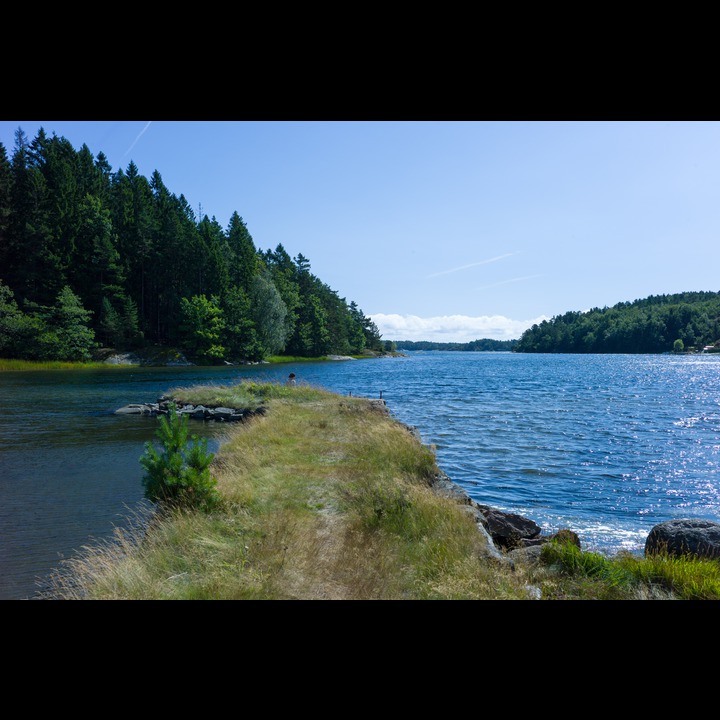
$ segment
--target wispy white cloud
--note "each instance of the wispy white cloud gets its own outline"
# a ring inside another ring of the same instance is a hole
[[[384,314],[380,313],[370,316],[377,327],[384,340],[398,341],[403,340],[416,341],[449,342],[465,343],[480,339],[510,340],[519,338],[525,330],[550,318],[543,316],[529,320],[515,320],[499,315],[474,317],[459,315],[442,316],[423,318],[413,315]]]
[[[153,121],[148,121],[145,126],[135,139],[129,148],[125,152],[123,155],[124,158],[132,150],[139,140],[149,127]]]
[[[481,265],[489,264],[514,255],[519,254],[516,252],[512,253],[507,253],[500,256],[469,264],[448,270],[442,271],[428,275],[425,279],[456,272]]]
[[[538,274],[533,275],[514,278],[510,279],[487,285],[481,286],[475,289],[479,290],[492,288],[503,285],[511,283],[518,282],[535,278],[542,276]]]

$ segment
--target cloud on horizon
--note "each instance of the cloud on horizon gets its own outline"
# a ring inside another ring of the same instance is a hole
[[[464,343],[482,339],[510,340],[519,338],[525,330],[550,318],[543,316],[529,320],[515,320],[498,315],[473,317],[460,315],[441,316],[424,318],[413,315],[383,314],[379,313],[369,316],[375,324],[384,340],[397,341],[425,341],[445,343]]]

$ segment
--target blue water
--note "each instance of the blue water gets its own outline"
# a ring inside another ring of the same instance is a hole
[[[299,381],[341,393],[384,398],[393,417],[418,428],[423,442],[435,447],[439,466],[476,501],[532,518],[548,533],[566,526],[578,533],[584,549],[611,554],[621,549],[642,553],[646,536],[655,524],[672,518],[695,517],[720,522],[720,355],[546,355],[502,353],[411,352],[400,358],[215,368],[144,368],[0,374],[0,599],[30,598],[42,584],[42,579],[66,557],[125,524],[134,507],[143,505],[140,458],[146,441],[154,438],[156,419],[114,415],[114,410],[129,403],[151,402],[172,387],[206,383],[229,384],[247,377],[279,382],[295,371]],[[223,424],[197,422],[191,426],[194,433],[208,438],[212,452],[221,447]]]

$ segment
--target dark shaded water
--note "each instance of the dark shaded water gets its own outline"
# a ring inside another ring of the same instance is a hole
[[[146,440],[154,440],[157,419],[113,414],[128,403],[152,402],[173,387],[210,383],[232,384],[246,377],[282,382],[292,370],[302,381],[340,393],[384,398],[394,417],[420,430],[423,441],[436,446],[439,466],[477,501],[531,517],[548,532],[567,526],[579,533],[584,548],[611,553],[621,549],[642,552],[645,538],[654,524],[674,517],[700,517],[720,522],[720,355],[671,356],[527,355],[500,353],[413,352],[402,358],[227,368],[133,368],[0,374],[0,600],[32,597],[50,571],[83,546],[110,535],[143,501],[141,457]],[[192,422],[192,432],[209,439],[212,452],[218,449],[225,428],[221,423]]]

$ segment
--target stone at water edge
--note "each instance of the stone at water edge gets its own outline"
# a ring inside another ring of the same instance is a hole
[[[677,557],[689,555],[706,558],[720,558],[720,523],[699,519],[675,519],[661,523],[653,527],[646,541],[645,548],[645,556],[661,553],[665,553]]]

